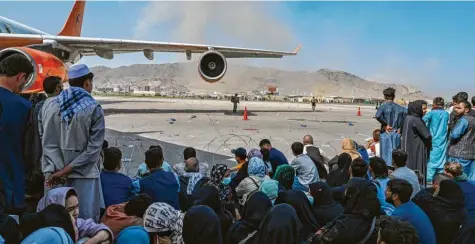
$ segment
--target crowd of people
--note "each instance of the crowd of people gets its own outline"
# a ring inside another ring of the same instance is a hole
[[[61,78],[52,76],[44,80],[45,99],[32,103],[18,95],[23,89],[34,70],[28,59],[13,53],[0,61],[0,243],[84,243],[88,244],[101,243],[241,244],[252,243],[298,244],[339,243],[416,244],[475,243],[475,184],[474,173],[475,119],[466,93],[462,92],[453,97],[453,112],[442,109],[444,102],[441,98],[434,99],[434,108],[426,114],[427,104],[422,101],[411,102],[407,109],[394,103],[395,91],[392,87],[384,90],[385,102],[378,110],[375,117],[381,124],[366,145],[359,145],[349,137],[342,140],[340,154],[330,158],[314,145],[312,135],[305,135],[301,141],[292,143],[291,148],[294,158],[290,160],[267,139],[261,140],[258,148],[232,150],[237,164],[231,166],[223,164],[210,165],[200,161],[194,148],[185,148],[183,162],[172,166],[164,159],[162,146],[153,145],[144,153],[145,160],[132,178],[121,172],[122,152],[105,141],[104,111],[91,95],[94,76],[86,65],[76,65],[70,68],[68,75],[70,88],[63,90]]]

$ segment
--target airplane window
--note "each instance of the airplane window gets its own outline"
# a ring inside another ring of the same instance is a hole
[[[12,33],[11,28],[6,24],[4,24],[4,26],[7,34],[8,33]]]

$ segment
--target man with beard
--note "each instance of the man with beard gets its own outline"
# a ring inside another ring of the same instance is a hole
[[[410,200],[412,192],[412,188],[411,184],[407,181],[402,179],[393,179],[388,182],[385,194],[386,202],[393,204],[396,208],[392,214],[392,216],[400,218],[407,221],[412,224],[418,233],[421,244],[432,244],[436,243],[436,238],[435,234],[434,229],[429,218],[425,212],[418,206]]]
[[[450,134],[450,145],[448,155],[449,156],[448,160],[452,162],[459,162],[463,167],[464,171],[467,175],[470,180],[475,180],[475,117],[469,115],[471,108],[471,104],[467,101],[462,101],[455,105],[454,111],[456,111],[458,120],[455,126]]]
[[[33,67],[28,59],[19,54],[12,54],[3,58],[0,62],[0,211],[4,213],[15,214],[22,212],[25,206],[25,193],[28,182],[25,185],[25,179],[30,173],[31,169],[37,168],[37,164],[41,152],[37,149],[41,148],[38,134],[35,114],[31,102],[18,95],[24,88],[34,71]]]
[[[467,101],[468,99],[468,94],[465,92],[460,92],[458,93],[452,97],[452,105],[449,109],[450,118],[449,119],[449,132],[451,132],[455,126],[459,117],[458,117],[455,109],[456,105],[460,103],[460,102]]]

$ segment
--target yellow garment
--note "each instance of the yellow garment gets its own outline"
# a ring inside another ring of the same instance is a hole
[[[354,141],[353,140],[349,138],[344,138],[346,139],[343,139],[341,144],[342,148],[342,153],[347,153],[351,156],[352,160],[353,160],[361,156],[357,150],[356,150]]]
[[[239,163],[234,167],[230,169],[233,170],[239,171],[245,162],[241,163]]]

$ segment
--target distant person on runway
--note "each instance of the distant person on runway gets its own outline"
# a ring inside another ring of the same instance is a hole
[[[316,105],[316,100],[314,96],[311,101],[312,107],[312,111],[315,111]]]
[[[231,98],[231,102],[233,103],[233,113],[236,113],[237,111],[237,105],[239,102],[239,98],[237,92],[234,97]]]

